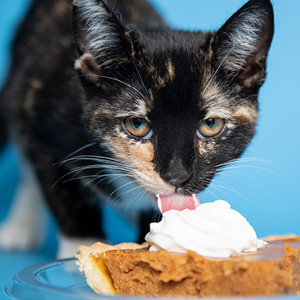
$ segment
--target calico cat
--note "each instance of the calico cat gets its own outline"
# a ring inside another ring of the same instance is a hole
[[[273,9],[269,0],[250,0],[239,10],[216,32],[190,32],[171,29],[146,0],[72,0],[45,0],[34,2],[16,37],[13,49],[13,61],[10,73],[1,95],[1,110],[7,134],[19,150],[24,172],[16,197],[18,205],[8,223],[3,225],[0,234],[0,245],[5,248],[28,249],[38,245],[42,232],[40,211],[44,199],[57,221],[61,234],[59,257],[73,255],[78,243],[104,239],[99,201],[116,198],[120,202],[115,178],[123,174],[142,187],[154,204],[152,208],[140,213],[140,241],[142,241],[155,212],[156,194],[172,203],[188,199],[204,190],[218,171],[224,166],[241,155],[253,137],[258,116],[258,92],[266,77],[266,61],[274,30]]]

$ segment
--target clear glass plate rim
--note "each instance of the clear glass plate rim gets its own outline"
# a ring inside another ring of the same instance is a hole
[[[30,289],[31,290],[42,293],[48,292],[49,293],[60,295],[60,296],[65,295],[76,299],[84,295],[85,299],[89,298],[92,299],[97,299],[101,298],[101,295],[89,295],[83,292],[77,291],[75,296],[74,292],[67,289],[60,289],[56,287],[53,287],[37,280],[37,275],[42,272],[55,267],[63,265],[67,263],[73,263],[73,261],[75,265],[76,259],[74,258],[70,258],[66,259],[58,260],[47,262],[43,262],[34,264],[23,269],[14,276],[11,282],[6,285],[4,289],[4,293],[9,297],[11,297],[12,286],[17,286],[25,291]],[[112,296],[104,296],[107,298],[112,298]]]
[[[11,282],[6,285],[4,289],[4,293],[10,298],[15,299],[20,299],[13,296],[11,292],[14,285],[22,289],[26,292],[27,290],[31,290],[31,292],[35,292],[43,294],[46,293],[50,293],[53,295],[62,296],[66,296],[66,299],[83,300],[83,299],[87,300],[108,299],[110,300],[118,298],[124,300],[139,300],[152,299],[154,298],[158,300],[167,299],[176,299],[174,298],[147,297],[115,296],[111,296],[95,294],[89,294],[83,291],[76,291],[76,292],[66,289],[62,289],[48,285],[37,280],[37,274],[52,268],[55,267],[67,264],[76,263],[76,258],[69,258],[67,259],[57,260],[48,262],[44,262],[32,265],[25,268],[16,274],[13,278]],[[238,297],[238,299],[256,300],[261,299],[268,300],[266,299],[287,300],[299,300],[300,297],[296,295],[281,295],[283,296],[271,297]],[[223,300],[228,299],[232,299],[232,297],[218,297],[214,300],[221,299]],[[188,298],[180,298],[183,299],[190,299]],[[206,298],[202,298],[203,300]]]

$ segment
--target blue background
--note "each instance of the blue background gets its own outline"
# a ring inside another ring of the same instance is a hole
[[[272,234],[296,233],[300,235],[300,221],[299,217],[300,203],[300,188],[299,179],[300,161],[299,157],[300,141],[299,137],[300,87],[299,73],[300,67],[299,51],[300,47],[300,0],[273,0],[276,26],[274,39],[268,61],[268,75],[267,80],[260,93],[260,117],[256,136],[244,155],[241,163],[232,166],[216,177],[207,191],[200,195],[201,202],[223,199],[229,202],[233,207],[246,217],[253,226],[260,237]],[[151,0],[165,17],[169,24],[179,29],[204,30],[216,30],[241,6],[247,1],[233,0],[228,1],[218,0]],[[24,267],[37,262],[50,260],[54,258],[57,245],[55,231],[55,224],[50,220],[50,234],[44,247],[37,253],[24,253],[26,254],[0,252],[0,289],[9,281],[15,273]],[[0,0],[0,85],[1,87],[9,64],[9,46],[18,20],[26,11],[28,0]],[[12,147],[8,145],[0,153],[0,220],[5,219],[18,177],[17,159]],[[136,230],[133,226],[117,216],[111,209],[107,209],[106,220],[106,229],[113,242],[133,239],[136,235]],[[124,231],[115,233],[113,225],[117,218]]]

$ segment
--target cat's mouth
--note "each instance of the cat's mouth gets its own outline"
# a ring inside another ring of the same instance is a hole
[[[166,212],[172,209],[181,211],[185,209],[189,209],[192,210],[194,209],[200,205],[200,201],[198,197],[194,194],[193,195],[173,194],[169,194],[171,195],[156,195],[157,199],[157,204],[161,212],[162,213]]]

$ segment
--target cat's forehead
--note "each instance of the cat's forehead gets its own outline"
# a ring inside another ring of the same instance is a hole
[[[154,52],[152,56],[148,57],[145,65],[145,69],[150,83],[148,88],[150,99],[148,103],[142,103],[138,106],[143,108],[144,114],[154,111],[162,112],[166,114],[179,115],[183,113],[187,113],[199,119],[203,118],[218,117],[226,119],[244,119],[251,122],[256,122],[257,116],[257,108],[248,98],[241,98],[239,93],[230,87],[224,78],[217,73],[216,69],[212,68],[212,62],[213,53],[207,51],[200,47],[191,46],[184,49],[171,49]]]
[[[166,113],[170,113],[174,115],[189,111],[194,114],[196,111],[199,115],[204,107],[209,109],[210,105],[205,105],[204,101],[208,93],[203,94],[204,98],[202,97],[202,93],[204,85],[208,80],[205,78],[209,72],[206,65],[206,53],[200,48],[187,47],[183,49],[157,49],[157,51],[145,56],[145,60],[140,62],[144,75],[146,85],[150,99],[145,111],[149,112],[153,110]],[[210,93],[209,97],[214,93],[220,92],[217,88],[212,89],[213,85],[206,90]]]
[[[234,94],[216,71],[217,67],[213,67],[214,54],[207,45],[207,40],[214,36],[208,33],[166,32],[158,34],[150,34],[142,36],[141,41],[145,44],[141,55],[134,57],[134,66],[132,75],[135,79],[124,85],[117,102],[117,110],[114,115],[120,117],[133,116],[146,118],[150,121],[156,117],[162,119],[162,115],[174,117],[182,116],[182,114],[193,117],[197,123],[203,118],[218,117],[226,119],[245,118],[251,121],[256,121],[257,116],[256,107],[246,100],[241,100],[238,93]]]

